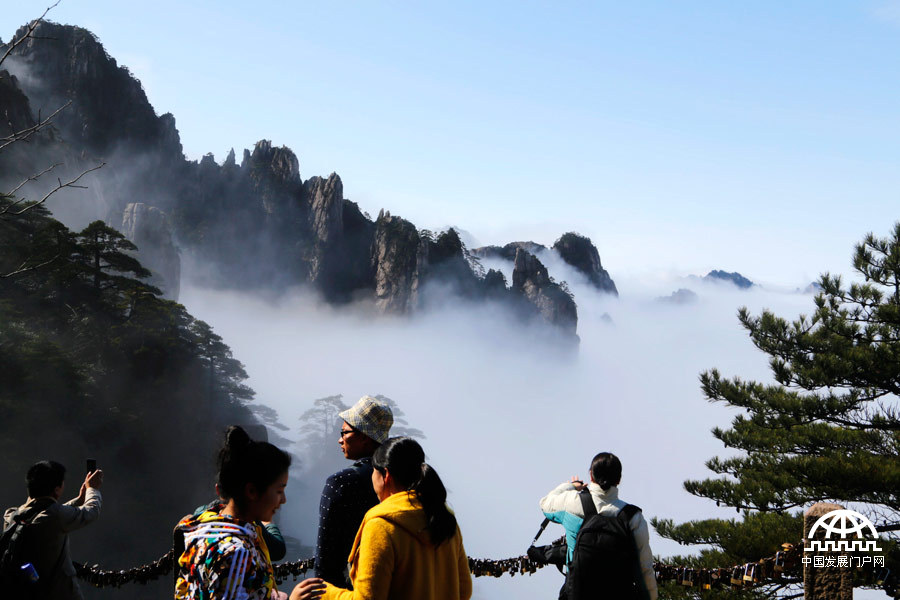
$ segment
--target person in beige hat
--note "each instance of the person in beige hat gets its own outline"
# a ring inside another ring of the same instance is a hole
[[[318,577],[336,586],[347,588],[350,584],[347,572],[347,560],[356,534],[366,512],[379,502],[372,486],[372,470],[371,457],[381,444],[388,439],[393,420],[393,414],[388,404],[372,396],[363,396],[355,405],[338,414],[343,421],[339,439],[339,445],[345,457],[354,461],[353,465],[330,476],[326,481],[320,501],[315,570]]]

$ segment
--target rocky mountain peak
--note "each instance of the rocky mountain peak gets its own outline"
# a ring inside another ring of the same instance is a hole
[[[514,261],[518,249],[522,249],[531,254],[537,254],[548,249],[544,245],[531,241],[515,241],[502,246],[491,245],[472,249],[471,253],[476,256],[482,258],[501,258],[507,260]]]
[[[730,282],[742,289],[748,289],[755,285],[753,282],[737,272],[728,272],[721,270],[712,270],[702,279],[709,281],[723,281]]]
[[[391,216],[389,212],[381,210],[375,224],[375,237],[373,247],[373,264],[375,271],[375,297],[376,307],[383,312],[397,314],[405,314],[414,309],[417,303],[418,281],[418,267],[423,258],[422,241],[415,226],[410,222],[399,217]]]
[[[235,152],[233,148],[231,148],[228,153],[224,162],[222,166],[225,169],[230,169],[236,167],[236,159]]]
[[[25,122],[41,109],[44,115],[71,100],[71,105],[53,121],[59,132],[52,146],[70,171],[104,161],[108,164],[90,181],[91,209],[113,218],[140,247],[141,260],[166,280],[177,281],[177,251],[171,239],[178,239],[184,250],[205,267],[198,281],[208,285],[249,290],[277,290],[310,283],[329,303],[371,298],[381,312],[405,314],[434,303],[497,301],[528,321],[536,317],[575,333],[575,303],[562,287],[553,282],[534,254],[547,248],[533,242],[513,242],[502,249],[512,262],[521,248],[533,257],[519,260],[516,289],[508,288],[500,271],[484,271],[475,264],[455,228],[435,235],[383,210],[376,222],[355,203],[343,197],[343,183],[337,174],[302,181],[297,155],[264,139],[243,153],[239,167],[233,149],[220,167],[211,153],[195,163],[184,158],[173,114],[156,115],[138,79],[106,53],[96,36],[81,28],[45,23],[37,33],[39,37],[17,48],[7,63],[14,73],[0,82],[0,111]],[[46,167],[48,153],[23,144],[22,151],[32,153],[22,160],[8,152],[0,156],[0,179],[30,175]],[[18,92],[13,77],[16,68],[29,77]],[[132,202],[137,193],[146,203]]]
[[[309,206],[308,221],[312,232],[317,242],[325,245],[337,241],[343,229],[342,215],[343,207],[343,192],[342,181],[336,173],[332,173],[328,178],[315,176],[304,182],[304,194]]]
[[[273,148],[271,140],[259,140],[249,157],[249,165],[251,169],[264,172],[274,180],[285,183],[300,183],[299,160],[292,150],[284,146]]]
[[[575,336],[577,325],[577,307],[570,294],[550,278],[546,268],[535,256],[519,247],[515,257],[515,265],[513,273],[513,290],[520,293],[537,308],[542,317],[568,335]]]
[[[172,116],[157,117],[140,83],[127,68],[118,65],[115,59],[108,55],[96,36],[86,29],[44,21],[35,29],[34,37],[17,47],[5,64],[13,74],[26,72],[29,77],[21,79],[23,90],[29,97],[33,110],[47,116],[71,100],[71,104],[53,122],[67,142],[101,158],[108,158],[116,150],[124,146],[145,151],[154,148],[176,157],[183,157],[182,150]],[[24,34],[25,28],[19,28],[16,37]]]
[[[617,288],[609,274],[602,266],[598,250],[589,238],[573,232],[569,232],[560,237],[554,244],[553,249],[557,251],[564,261],[585,275],[592,284],[599,290],[618,296]]]
[[[218,166],[215,160],[214,153],[207,153],[200,159],[199,166],[204,169],[214,168]]]

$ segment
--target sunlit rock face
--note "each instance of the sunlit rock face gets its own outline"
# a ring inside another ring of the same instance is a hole
[[[336,250],[342,241],[343,227],[343,187],[340,177],[333,172],[327,179],[320,177],[312,177],[304,183],[304,194],[308,208],[307,223],[310,233],[310,251],[307,257],[310,281],[319,283],[330,268],[336,268]]]
[[[415,227],[411,222],[383,211],[379,214],[375,227],[375,237],[373,249],[373,263],[375,270],[375,299],[376,307],[383,312],[395,314],[406,314],[415,308],[418,296],[419,278],[419,267],[427,261],[422,241]]]
[[[569,335],[574,336],[577,328],[577,309],[574,300],[562,287],[552,281],[544,265],[533,255],[520,248],[516,252],[512,289],[519,292],[530,302],[535,305],[543,318]]]
[[[137,258],[153,274],[147,282],[161,289],[165,297],[174,300],[178,299],[180,288],[181,264],[179,253],[173,239],[172,230],[167,216],[160,209],[141,203],[133,203],[126,206],[122,221],[121,232],[138,247]]]
[[[563,235],[553,244],[553,249],[557,251],[564,261],[585,275],[594,286],[601,291],[618,296],[618,292],[614,282],[607,271],[602,266],[598,250],[588,237],[582,236],[576,233],[571,232]]]

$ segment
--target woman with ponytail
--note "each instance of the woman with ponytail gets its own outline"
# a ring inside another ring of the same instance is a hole
[[[276,511],[286,500],[285,491],[291,459],[288,454],[271,444],[252,440],[242,428],[234,425],[227,430],[225,443],[218,455],[217,489],[224,503],[215,510],[208,510],[196,516],[185,517],[176,528],[184,537],[184,551],[178,560],[178,575],[174,596],[176,600],[230,600],[234,599],[283,600],[288,596],[277,591],[269,554],[259,522],[271,521]]]
[[[341,589],[316,578],[308,579],[298,584],[291,596],[291,600],[323,599],[330,600],[468,600],[472,593],[471,575],[456,518],[446,505],[447,492],[436,471],[426,463],[423,450],[416,440],[405,437],[394,437],[382,444],[372,457],[373,473],[373,489],[381,502],[366,513],[353,545],[349,559],[352,590]]]

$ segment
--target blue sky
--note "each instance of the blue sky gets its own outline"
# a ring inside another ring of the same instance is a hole
[[[139,76],[156,111],[174,113],[187,156],[193,159],[212,151],[220,162],[229,148],[242,149],[265,137],[298,153],[303,177],[339,172],[347,195],[374,216],[382,206],[424,227],[461,226],[486,244],[529,238],[549,244],[564,231],[577,230],[593,237],[611,274],[701,273],[713,268],[739,271],[757,281],[786,286],[804,285],[823,270],[848,272],[852,245],[868,231],[884,234],[899,217],[900,102],[900,2],[498,2],[175,2],[133,3],[65,0],[49,15],[56,21],[81,25],[97,33],[109,53]],[[4,8],[0,33],[7,40],[15,27],[40,13],[48,2],[26,2]]]

